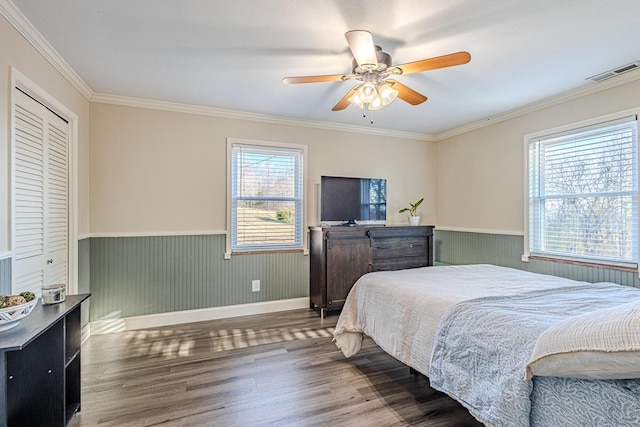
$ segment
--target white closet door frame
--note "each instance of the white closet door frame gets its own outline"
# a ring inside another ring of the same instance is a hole
[[[15,114],[15,99],[18,88],[47,107],[68,122],[69,127],[68,144],[68,242],[68,264],[67,293],[72,294],[78,292],[78,227],[77,223],[78,213],[78,116],[63,104],[44,90],[39,86],[12,66],[11,71],[11,129],[11,150],[15,139],[15,131],[13,121]],[[15,196],[11,190],[11,236],[9,244],[10,252],[15,259]],[[12,159],[11,170],[11,175],[13,179],[15,168]],[[13,190],[13,180],[10,187]],[[14,157],[12,152],[10,158]],[[13,289],[15,284],[11,283]]]

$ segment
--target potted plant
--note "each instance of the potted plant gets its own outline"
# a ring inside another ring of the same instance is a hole
[[[403,213],[408,211],[410,215],[409,217],[409,221],[410,225],[418,225],[420,220],[420,219],[419,215],[416,215],[417,211],[417,209],[420,205],[423,202],[424,198],[421,198],[421,199],[414,203],[409,203],[410,207],[406,208],[399,209],[399,213]]]

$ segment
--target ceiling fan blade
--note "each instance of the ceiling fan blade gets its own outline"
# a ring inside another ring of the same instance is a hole
[[[363,30],[354,30],[352,31],[348,31],[345,35],[350,48],[359,66],[367,65],[378,66],[376,50],[371,33]]]
[[[471,60],[471,55],[467,52],[459,52],[450,54],[417,61],[394,66],[401,69],[403,74],[408,74],[453,66],[465,64]]]
[[[391,84],[393,88],[398,91],[397,97],[408,103],[412,105],[417,105],[422,103],[426,101],[427,97],[404,85],[394,80],[390,79],[386,81]]]
[[[342,81],[345,75],[341,74],[336,74],[334,75],[326,75],[310,76],[288,77],[283,78],[283,83],[288,84],[313,83],[320,82],[325,82]]]
[[[350,105],[349,98],[363,85],[356,85],[332,108],[332,111],[338,111],[343,110]]]

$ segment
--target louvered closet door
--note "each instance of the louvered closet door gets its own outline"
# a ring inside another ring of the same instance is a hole
[[[66,283],[68,264],[68,124],[42,105],[17,90],[14,123],[15,134],[14,145],[14,222],[15,226],[14,261],[14,294],[27,290],[38,293],[42,284]]]
[[[68,142],[68,124],[55,115],[48,121],[47,134],[48,141],[47,149],[46,198],[46,205],[45,228],[46,232],[45,245],[47,264],[45,275],[46,282],[50,284],[67,282],[68,262]]]

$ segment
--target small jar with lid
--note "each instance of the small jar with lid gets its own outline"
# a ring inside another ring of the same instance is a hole
[[[41,287],[42,295],[42,304],[46,305],[59,303],[64,301],[66,297],[66,288],[65,284],[53,284],[51,285],[46,285]]]

